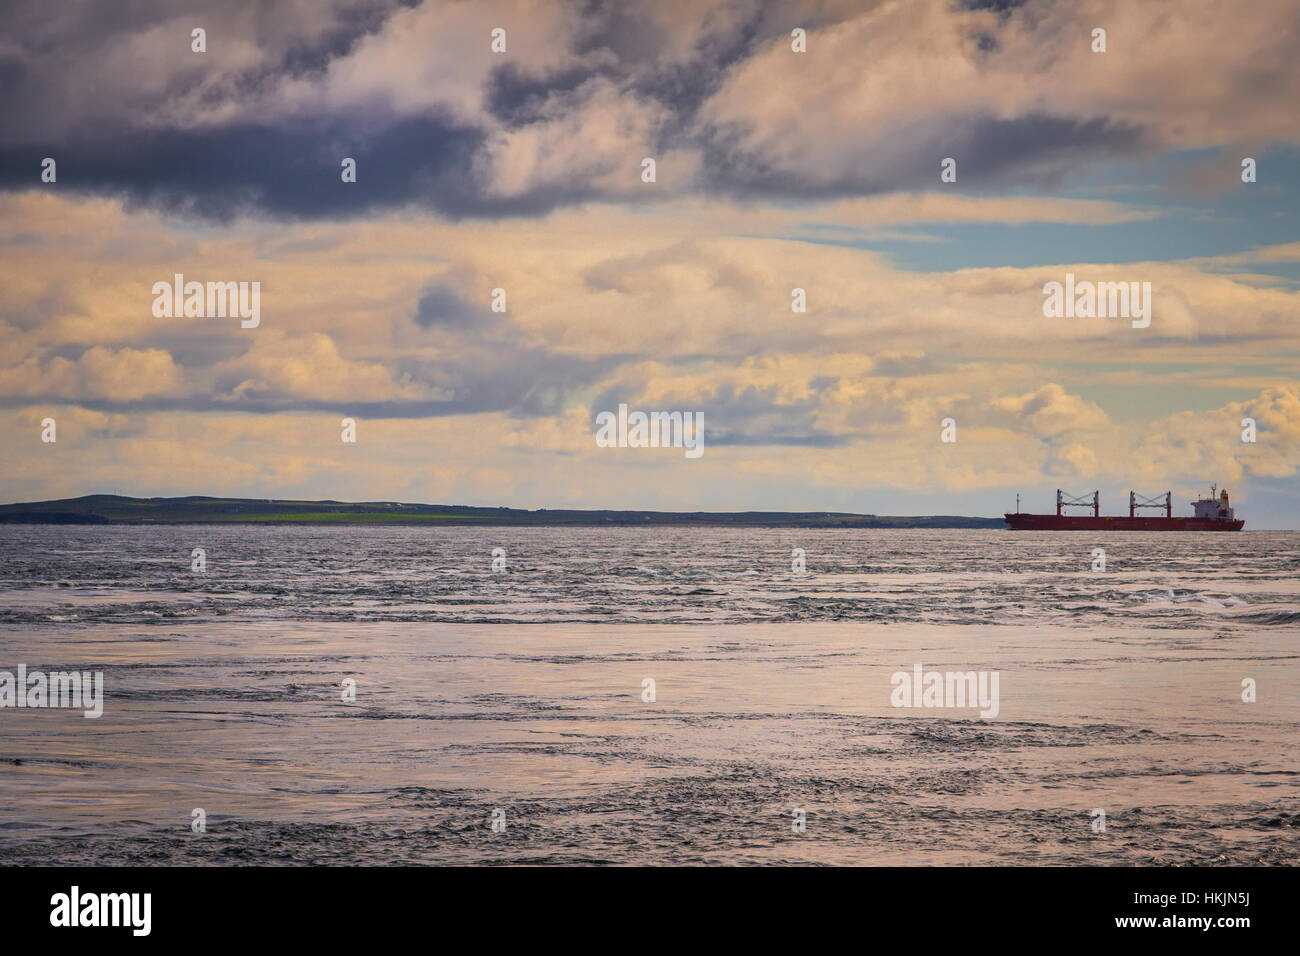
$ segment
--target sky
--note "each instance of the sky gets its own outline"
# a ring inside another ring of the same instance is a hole
[[[1225,2],[706,0],[391,3],[382,0],[69,3],[15,0],[0,17],[0,501],[32,501],[97,493],[436,502],[490,506],[955,514],[1053,510],[1056,490],[1102,493],[1103,513],[1123,513],[1128,494],[1174,493],[1176,515],[1217,482],[1252,528],[1300,528],[1300,121],[1300,3]],[[596,417],[619,408],[702,414],[705,452],[598,445]],[[1149,326],[1125,318],[1045,316],[1044,284],[1077,280],[1151,283]],[[260,320],[155,315],[155,282],[259,282]],[[356,442],[343,442],[342,419],[354,419]]]

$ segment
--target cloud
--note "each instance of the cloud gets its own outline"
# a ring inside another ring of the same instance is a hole
[[[472,306],[453,289],[441,284],[433,284],[422,293],[417,304],[414,322],[423,329],[439,328],[454,329],[465,329],[477,322],[487,321],[494,314],[481,307]]]
[[[332,403],[341,408],[349,402],[439,401],[449,396],[439,390],[423,387],[406,376],[396,377],[384,363],[345,359],[329,335],[317,333],[288,340],[280,333],[272,333],[255,338],[252,347],[243,355],[217,366],[215,372],[218,383],[225,383],[228,396],[236,399],[247,396],[255,401],[282,398]]]
[[[160,3],[139,3],[117,16],[60,17],[38,2],[11,4],[3,33],[34,40],[0,48],[6,130],[0,142],[0,189],[37,189],[42,158],[59,161],[59,188],[128,197],[133,202],[221,222],[243,214],[274,218],[348,218],[412,205],[451,217],[537,216],[567,205],[633,199],[653,204],[687,196],[822,199],[938,189],[939,160],[958,159],[958,189],[1047,188],[1100,159],[1148,159],[1159,152],[1298,142],[1295,126],[1277,105],[1300,95],[1300,14],[1282,0],[1240,14],[1207,0],[1165,6],[1106,2],[995,4],[992,10],[938,0],[909,3],[607,3],[447,2],[408,8],[386,0],[338,0],[305,16],[298,2],[265,6],[243,0],[187,15]],[[1110,33],[1107,53],[1090,52],[1090,29],[1103,21]],[[643,156],[656,157],[660,180],[650,189],[638,178]],[[809,29],[808,53],[790,51],[790,23]],[[202,19],[210,52],[192,53],[188,32]],[[338,164],[345,155],[359,161],[356,184],[341,183]],[[508,54],[493,54],[488,35],[495,26],[508,30]]]
[[[656,158],[656,182],[675,183],[675,192],[695,178],[694,158],[679,151],[662,152],[657,142],[658,132],[667,122],[668,109],[653,100],[641,100],[603,79],[596,78],[562,97],[551,96],[533,121],[499,131],[489,139],[477,160],[488,197],[517,199],[527,196],[547,195],[554,204],[592,199],[652,195],[652,186],[641,181],[642,158]]]
[[[1099,406],[1067,393],[1060,384],[1050,383],[1032,392],[1021,395],[1000,397],[988,403],[990,410],[1010,418],[1041,438],[1057,438],[1078,431],[1095,431],[1103,428],[1109,424],[1108,416]],[[1080,453],[1074,452],[1072,458],[1081,458]]]
[[[110,349],[99,345],[87,349],[75,360],[55,355],[45,360],[30,356],[18,365],[0,370],[0,396],[62,402],[110,395],[120,401],[128,402],[178,393],[182,383],[181,370],[166,351],[159,349]]]
[[[1142,4],[1033,2],[995,12],[928,0],[909,4],[878,3],[812,33],[807,54],[792,54],[785,40],[774,42],[729,69],[725,83],[700,109],[697,132],[706,145],[711,186],[740,192],[777,191],[789,195],[853,194],[937,184],[941,157],[957,158],[958,182],[976,186],[1042,186],[1099,159],[1148,157],[1161,149],[1199,149],[1239,142],[1298,142],[1275,104],[1300,92],[1300,68],[1291,52],[1300,36],[1300,14],[1283,0],[1256,8],[1247,17],[1207,0],[1179,4],[1177,9]],[[1102,23],[1108,31],[1107,53],[1091,52],[1091,30]]]
[[[309,223],[270,228],[253,219],[199,230],[108,203],[24,195],[5,201],[24,218],[0,230],[0,242],[19,231],[38,240],[10,247],[0,266],[0,327],[27,368],[10,379],[31,383],[47,376],[52,358],[74,362],[93,346],[127,354],[160,349],[179,370],[176,382],[146,375],[119,390],[103,373],[47,393],[74,397],[104,410],[161,407],[163,396],[175,407],[275,412],[306,408],[401,417],[503,412],[537,420],[647,381],[659,389],[653,398],[715,407],[710,420],[740,440],[759,441],[765,428],[790,443],[837,443],[845,433],[875,434],[887,417],[929,427],[964,393],[964,415],[987,414],[974,402],[995,383],[1014,400],[995,413],[1061,423],[1094,413],[1041,390],[1048,380],[1077,395],[1079,374],[1069,369],[1084,353],[1094,365],[1190,366],[1183,386],[1231,378],[1234,364],[1295,352],[1296,291],[1249,274],[1221,275],[1216,262],[1086,263],[921,273],[898,268],[877,252],[779,238],[791,221],[769,211],[750,217],[748,236],[742,211],[727,204],[688,205],[671,217],[606,206],[554,213],[542,221],[456,222],[406,215],[345,224]],[[150,286],[176,270],[195,278],[262,282],[262,326],[248,331],[218,320],[152,317]],[[1041,288],[1071,270],[1080,278],[1152,281],[1154,301],[1152,328],[1135,331],[1126,320],[1045,318]],[[54,245],[103,268],[68,270]],[[490,311],[490,292],[498,286],[508,291],[508,312]],[[791,312],[791,289],[807,292],[808,312]],[[1252,253],[1263,260],[1285,255],[1285,248]],[[14,384],[9,402],[37,386]],[[1256,385],[1269,383],[1243,370],[1235,375]]]
[[[1169,484],[1289,478],[1300,461],[1296,243],[1264,244],[1251,203],[1278,198],[1268,221],[1284,221],[1293,198],[1280,178],[1206,206],[1176,210],[1148,180],[1207,188],[1236,150],[1294,145],[1297,11],[1271,2],[1244,14],[1212,4],[861,2],[854,0],[602,2],[234,2],[191,12],[151,0],[70,15],[27,0],[6,6],[0,37],[0,327],[10,356],[0,366],[7,488],[70,488],[85,480],[131,489],[585,505],[876,507],[876,488],[932,495],[1059,482]],[[620,404],[705,413],[707,455],[696,462],[595,448],[592,416]],[[151,315],[151,284],[173,276],[262,283],[262,326]],[[1042,286],[1069,273],[1080,279],[1151,282],[1153,323],[1044,317]],[[1082,237],[1046,266],[908,269],[884,250],[986,243],[978,262],[1037,237]],[[49,412],[61,420],[60,447],[30,455],[32,424]],[[1175,233],[1195,214],[1231,224],[1204,246]],[[358,417],[364,449],[340,449],[337,421]],[[208,29],[209,54],[188,51],[195,17]],[[1134,189],[1111,185],[1136,159],[1145,179]],[[939,184],[939,159],[957,158],[959,183]],[[792,24],[808,29],[809,53],[789,51]],[[1238,422],[1255,416],[1261,441],[1243,446]],[[58,158],[58,183],[38,182],[42,157]],[[508,30],[509,54],[490,52],[488,30]],[[1095,24],[1109,30],[1106,55],[1087,48]],[[340,181],[341,157],[358,159],[358,182]],[[938,441],[943,418],[958,420],[959,442]],[[640,182],[642,157],[657,159],[658,182]],[[189,455],[195,464],[170,476],[160,463]],[[508,311],[489,310],[492,289],[507,290]],[[791,311],[792,289],[806,291],[808,311]]]
[[[221,104],[253,98],[265,85],[317,74],[331,62],[353,55],[361,38],[379,31],[402,4],[396,0],[290,0],[270,6],[253,0],[238,0],[187,10],[159,0],[121,5],[84,5],[71,17],[39,0],[16,0],[5,5],[2,35],[14,41],[0,47],[0,71],[9,81],[0,86],[0,104],[7,118],[5,141],[12,144],[51,145],[85,130],[97,139],[104,130],[122,129],[122,121],[174,126],[200,120],[207,112],[222,113]],[[191,30],[201,26],[208,32],[208,54],[191,51]]]

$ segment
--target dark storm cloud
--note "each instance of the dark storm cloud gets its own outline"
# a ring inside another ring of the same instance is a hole
[[[594,71],[589,67],[576,67],[544,74],[529,73],[509,62],[491,73],[487,86],[485,98],[486,108],[507,127],[518,127],[544,120],[546,108],[558,98],[575,93],[584,83],[605,71]]]
[[[676,132],[692,120],[701,104],[721,86],[729,68],[755,52],[762,45],[786,37],[788,32],[783,19],[779,30],[773,28],[771,13],[781,7],[772,1],[732,5],[733,19],[726,27],[703,31],[690,51],[671,48],[671,38],[653,15],[652,5],[605,1],[584,3],[579,32],[571,44],[575,54],[609,53],[609,57],[596,56],[600,75],[621,81],[630,92],[653,99],[669,107],[673,118],[666,133]],[[803,17],[800,22],[813,29],[820,17]]]
[[[112,139],[79,141],[45,151],[0,149],[0,185],[20,188],[38,181],[42,156],[50,155],[57,160],[59,189],[125,195],[130,202],[221,221],[241,213],[266,213],[278,217],[351,216],[412,203],[426,204],[450,216],[540,212],[546,199],[531,196],[506,201],[484,198],[471,173],[472,160],[483,134],[433,117],[399,120],[376,133],[360,136],[343,123],[294,128],[242,125],[213,130],[134,130]],[[357,160],[357,183],[342,183],[340,163],[345,156]]]
[[[420,327],[426,329],[437,327],[443,328],[460,329],[466,328],[496,314],[479,306],[473,306],[452,289],[444,285],[435,284],[423,292],[418,302],[414,322]]]
[[[969,10],[986,10],[1005,15],[1025,5],[1028,0],[960,0],[960,6]]]
[[[146,115],[191,90],[206,75],[175,71],[176,63],[140,64],[140,78],[150,81],[107,91],[87,78],[97,76],[106,52],[117,44],[150,34],[188,54],[191,28],[202,27],[208,32],[214,64],[221,64],[222,43],[232,39],[255,45],[261,58],[258,63],[226,78],[231,89],[251,91],[277,77],[310,75],[322,71],[330,62],[351,52],[362,38],[378,32],[392,15],[403,8],[418,5],[418,0],[319,0],[308,5],[242,0],[224,0],[219,4],[197,0],[123,0],[116,2],[51,3],[47,0],[7,0],[0,8],[0,36],[13,42],[0,45],[0,99],[0,145],[49,143],[49,130],[70,119],[82,128],[124,131],[143,124]],[[72,145],[71,141],[55,140],[53,145]],[[158,76],[149,75],[148,70],[165,70]]]
[[[963,175],[970,173],[978,184],[1003,184],[1016,180],[1031,184],[1047,184],[1081,162],[1134,154],[1144,148],[1147,133],[1140,127],[1115,123],[1104,119],[1076,120],[1041,114],[1030,114],[1009,120],[986,118],[973,125],[959,148],[975,161],[963,164]]]
[[[280,71],[295,76],[323,72],[330,62],[351,53],[362,38],[379,32],[391,15],[399,9],[419,6],[421,0],[391,0],[391,2],[360,3],[352,7],[346,7],[335,12],[336,19],[319,36],[296,41],[286,49],[280,60]]]
[[[278,219],[345,218],[411,205],[453,218],[541,215],[557,208],[605,197],[582,177],[551,177],[502,198],[486,179],[498,133],[564,117],[587,107],[584,84],[602,80],[633,100],[664,107],[650,135],[653,149],[692,151],[702,157],[699,179],[659,190],[661,198],[685,191],[770,200],[823,199],[934,187],[934,156],[961,156],[961,189],[1048,185],[1070,166],[1096,158],[1130,153],[1142,145],[1141,129],[1041,115],[1012,118],[920,117],[907,154],[886,165],[867,153],[853,171],[833,180],[773,161],[737,126],[701,124],[700,107],[722,86],[730,68],[774,43],[788,42],[788,19],[779,3],[734,3],[697,34],[689,49],[676,49],[665,11],[649,3],[571,1],[578,14],[568,44],[572,62],[557,70],[533,74],[507,59],[485,76],[483,115],[473,118],[437,109],[399,117],[378,109],[315,113],[272,123],[247,107],[287,78],[312,79],[384,27],[404,4],[389,0],[356,0],[313,7],[309,22],[297,7],[242,1],[218,6],[145,2],[82,5],[74,17],[41,0],[23,0],[0,16],[0,33],[23,39],[0,56],[0,111],[0,190],[39,189],[40,160],[49,155],[58,161],[58,189],[122,196],[130,203],[222,222],[242,213]],[[142,67],[142,82],[106,92],[91,88],[109,46],[166,26],[182,57]],[[227,74],[195,67],[188,54],[185,13],[209,30],[213,67],[219,67],[218,39],[234,35],[257,46],[257,60]],[[195,99],[229,119],[186,129],[158,121]],[[831,25],[830,7],[799,14],[809,30]],[[341,183],[339,162],[346,155],[358,162],[357,183]],[[971,5],[1019,16],[1014,2],[985,2]],[[980,38],[981,50],[996,49],[994,34]]]
[[[946,123],[941,131],[916,137],[916,146],[894,164],[883,165],[865,149],[861,165],[837,179],[810,184],[800,171],[774,167],[763,154],[742,148],[744,129],[715,129],[705,144],[705,188],[738,197],[830,199],[900,190],[906,191],[932,189],[938,178],[938,157],[958,157],[962,192],[1011,186],[1043,187],[1055,184],[1065,172],[1086,161],[1131,154],[1143,148],[1146,135],[1141,128],[1116,124],[1100,119],[1082,121],[1040,114],[1008,119],[981,117]]]

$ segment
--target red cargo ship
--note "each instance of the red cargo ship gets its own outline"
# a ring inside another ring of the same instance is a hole
[[[1014,530],[1045,530],[1188,531],[1240,531],[1244,525],[1244,519],[1236,519],[1225,488],[1215,498],[1216,485],[1208,497],[1192,502],[1194,513],[1193,517],[1173,517],[1172,512],[1172,493],[1147,499],[1138,499],[1134,492],[1130,491],[1130,511],[1128,516],[1101,516],[1098,490],[1091,496],[1070,497],[1058,489],[1056,515],[1020,513],[1017,495],[1017,512],[1004,514],[1007,524]],[[1163,517],[1138,516],[1137,511],[1142,508],[1161,508],[1166,512]],[[1071,507],[1090,507],[1093,515],[1066,515],[1062,509]]]

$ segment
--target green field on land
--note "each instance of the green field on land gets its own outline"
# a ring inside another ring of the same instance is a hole
[[[1001,518],[950,516],[887,516],[818,512],[681,512],[523,509],[389,502],[341,502],[194,497],[145,499],[113,495],[93,495],[80,498],[0,505],[0,523],[77,524],[182,524],[186,523],[376,525],[436,525],[579,526],[597,527],[666,526],[869,528],[997,528],[1005,526]]]

